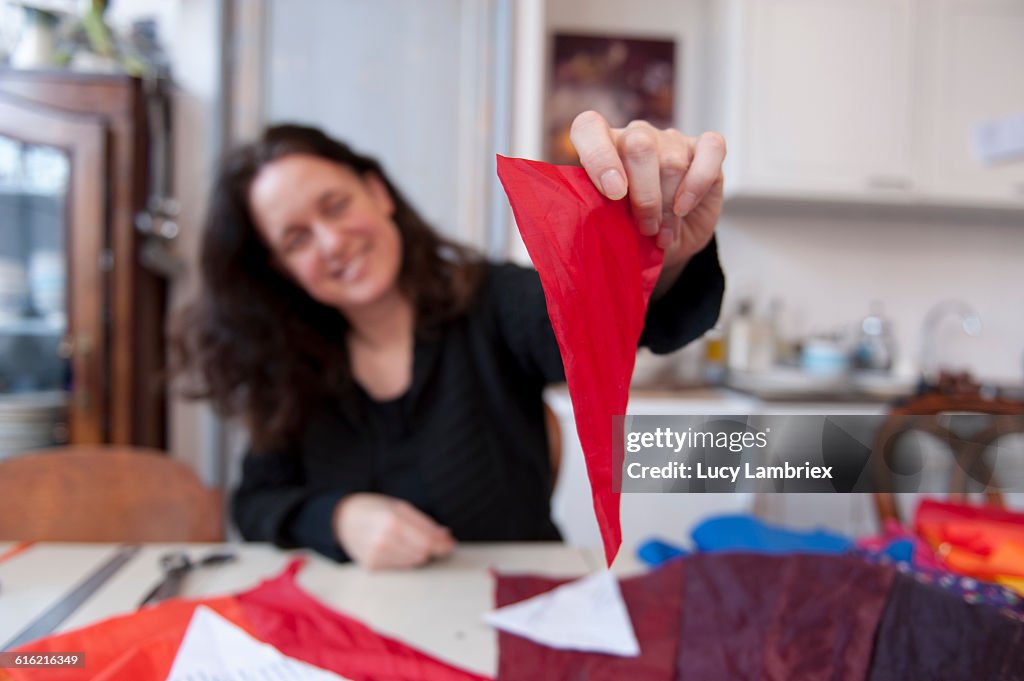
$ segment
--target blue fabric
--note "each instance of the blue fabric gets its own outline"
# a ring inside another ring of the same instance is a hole
[[[895,540],[888,544],[882,553],[887,556],[895,562],[902,562],[911,563],[914,551],[914,541],[907,539],[903,540]]]
[[[774,554],[783,553],[801,553],[840,554],[845,553],[854,547],[853,541],[843,536],[822,530],[796,531],[768,524],[748,515],[729,515],[710,518],[701,523],[692,531],[692,537],[699,550],[704,552],[739,551]]]
[[[676,557],[688,555],[688,551],[658,539],[652,539],[640,544],[636,551],[637,556],[639,560],[652,567],[656,567]]]

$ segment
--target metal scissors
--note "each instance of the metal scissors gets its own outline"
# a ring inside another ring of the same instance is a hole
[[[231,551],[219,551],[210,553],[194,562],[185,551],[174,551],[162,555],[160,559],[160,566],[164,576],[142,600],[138,607],[153,604],[179,595],[185,577],[194,569],[232,562],[237,558],[236,554]]]

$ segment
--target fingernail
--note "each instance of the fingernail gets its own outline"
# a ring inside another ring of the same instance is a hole
[[[645,219],[641,221],[640,228],[641,234],[648,236],[653,236],[658,234],[660,226],[659,220],[653,219]]]
[[[692,192],[686,192],[679,197],[673,209],[674,214],[678,217],[684,217],[693,209],[696,204],[697,198]]]
[[[601,175],[600,182],[605,195],[609,198],[616,200],[620,199],[626,195],[626,184],[624,179],[618,171],[614,169],[610,169]]]

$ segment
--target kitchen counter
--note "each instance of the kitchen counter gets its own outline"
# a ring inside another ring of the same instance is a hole
[[[725,387],[672,387],[661,385],[636,385],[631,387],[628,414],[679,415],[752,414],[806,414],[811,415],[834,414],[882,414],[888,410],[888,401],[870,398],[766,400],[745,392]],[[562,385],[547,389],[545,399],[559,417],[565,417],[567,423],[571,423],[572,407],[567,388]]]

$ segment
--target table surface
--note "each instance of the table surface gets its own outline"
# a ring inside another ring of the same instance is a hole
[[[234,563],[197,570],[187,577],[181,594],[187,598],[239,593],[280,572],[292,557],[305,554],[310,559],[297,578],[302,587],[325,604],[359,619],[381,633],[393,636],[441,659],[471,671],[494,676],[497,663],[497,639],[493,630],[481,621],[482,614],[493,608],[493,570],[565,577],[579,576],[602,568],[601,552],[551,543],[461,544],[452,556],[413,570],[371,572],[353,565],[339,565],[314,554],[282,550],[262,544],[199,545],[148,544],[65,621],[56,632],[77,628],[110,616],[131,612],[143,596],[162,578],[158,559],[169,550],[185,550],[193,559],[218,548],[231,548],[239,557]],[[0,563],[0,642],[9,640],[108,559],[119,547],[109,544],[44,544],[40,543]],[[616,571],[633,572],[637,566],[625,560]],[[0,542],[0,555],[14,544]]]

